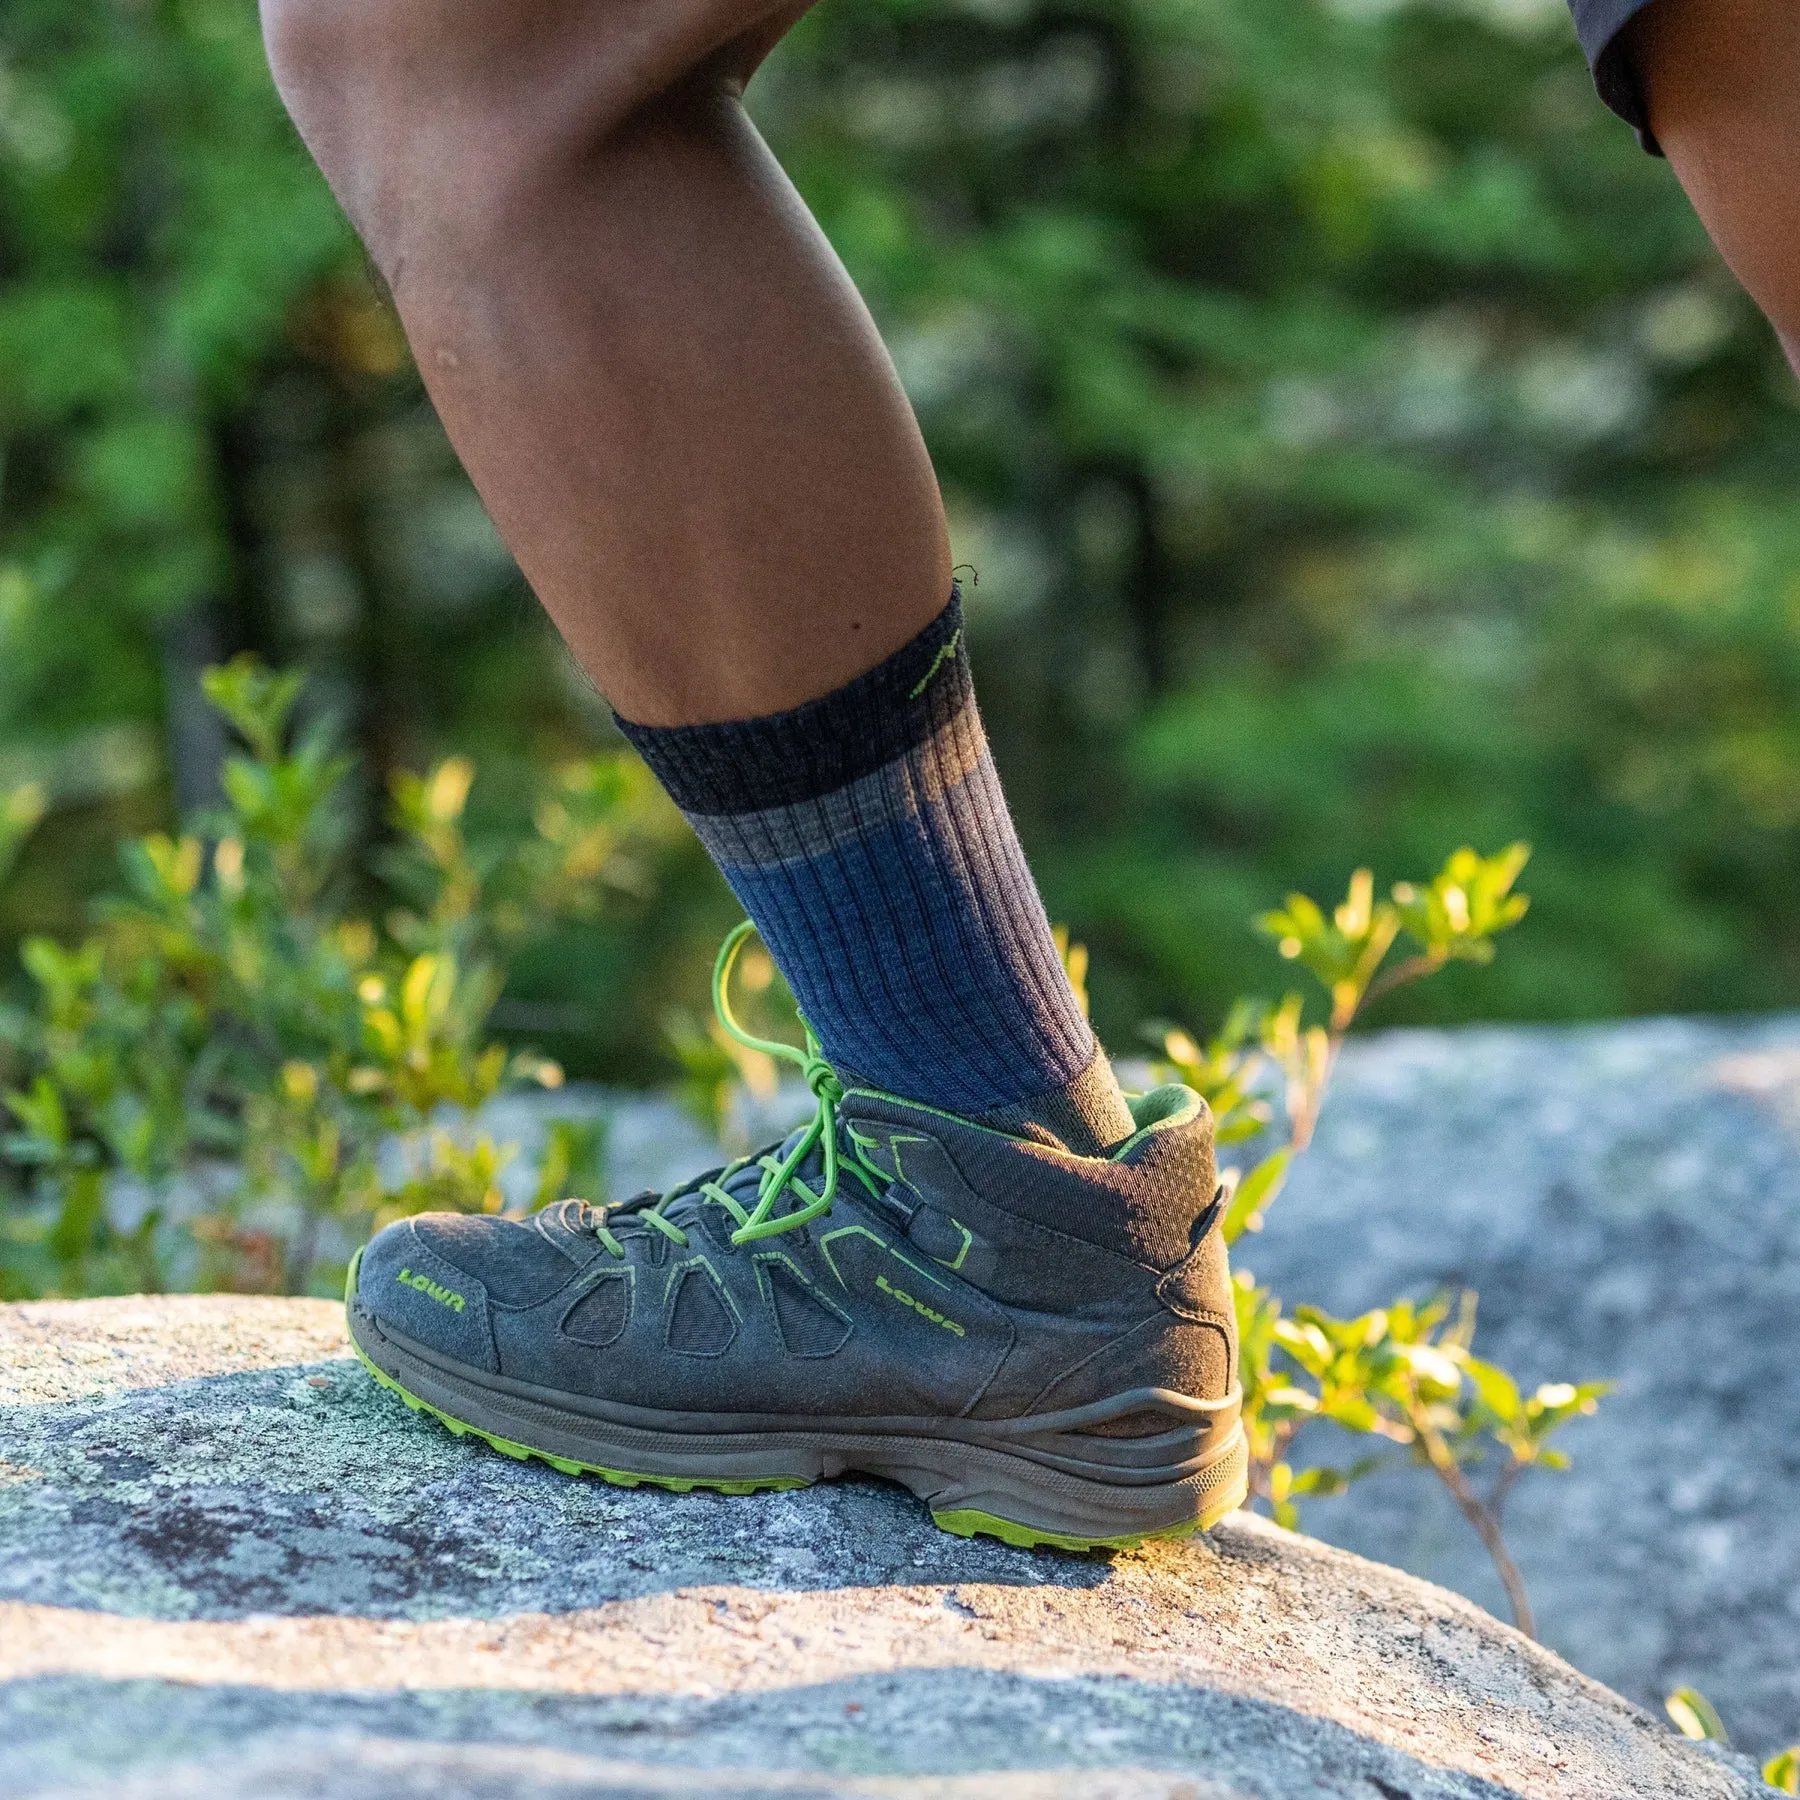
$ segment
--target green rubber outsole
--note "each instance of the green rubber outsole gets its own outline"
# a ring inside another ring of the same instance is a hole
[[[370,1359],[352,1335],[354,1354],[379,1385],[396,1394],[411,1410],[432,1416],[458,1437],[473,1437],[514,1461],[536,1460],[570,1476],[591,1475],[621,1487],[651,1486],[677,1493],[705,1490],[733,1496],[799,1489],[814,1485],[807,1477],[779,1476],[743,1479],[667,1476],[620,1470],[552,1453],[506,1438],[461,1419],[414,1394]],[[1077,1536],[1041,1529],[972,1509],[931,1511],[932,1522],[948,1533],[965,1538],[986,1534],[1017,1548],[1054,1548],[1076,1552],[1134,1549],[1150,1541],[1178,1540],[1208,1529],[1242,1505],[1247,1496],[1240,1483],[1199,1517],[1158,1529],[1115,1536]],[[361,1251],[351,1263],[347,1281],[346,1302],[354,1291]]]
[[[567,1475],[595,1475],[612,1484],[627,1487],[650,1485],[681,1494],[699,1489],[734,1495],[803,1488],[812,1484],[803,1477],[783,1476],[743,1479],[665,1476],[619,1470],[566,1457],[507,1439],[458,1418],[414,1394],[374,1364],[352,1340],[358,1359],[379,1384],[397,1394],[410,1409],[433,1416],[455,1435],[474,1437],[515,1461],[537,1460]]]
[[[1216,1513],[1155,1530],[1116,1536],[1073,1536],[1030,1527],[980,1511],[966,1509],[931,1513],[934,1523],[947,1532],[966,1538],[979,1534],[988,1535],[1020,1548],[1052,1547],[1075,1552],[1135,1549],[1148,1542],[1182,1539],[1209,1528],[1243,1503],[1240,1497]]]

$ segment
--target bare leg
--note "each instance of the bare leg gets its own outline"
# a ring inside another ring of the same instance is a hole
[[[944,606],[950,587],[948,540],[934,478],[912,414],[860,296],[739,104],[743,82],[805,5],[754,0],[262,0],[271,61],[285,102],[389,283],[432,399],[498,526],[577,656],[624,715],[648,724],[709,722],[774,712],[840,686],[914,637]]]
[[[1800,369],[1800,8],[1791,0],[1657,0],[1634,21],[1628,43],[1648,104],[1653,130],[1698,213],[1731,268],[1773,323],[1794,365]]]

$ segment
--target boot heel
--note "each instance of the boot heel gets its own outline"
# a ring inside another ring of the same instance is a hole
[[[984,1484],[985,1491],[957,1497],[963,1504],[933,1509],[932,1518],[943,1530],[959,1536],[990,1535],[1017,1547],[1049,1546],[1078,1551],[1132,1548],[1150,1540],[1180,1538],[1211,1528],[1245,1503],[1248,1497],[1248,1446],[1239,1424],[1202,1467],[1179,1482],[1150,1487],[1117,1487],[1048,1473],[1035,1465],[1021,1464],[1022,1473]]]

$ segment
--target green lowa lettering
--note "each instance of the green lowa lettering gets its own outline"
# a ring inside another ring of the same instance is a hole
[[[938,1326],[960,1337],[967,1336],[964,1327],[924,1304],[904,1290],[892,1286],[883,1275],[877,1275],[876,1284],[878,1288]]]
[[[404,1266],[398,1273],[397,1280],[399,1284],[423,1293],[436,1302],[459,1313],[464,1311],[466,1302],[464,1296],[442,1286],[423,1274],[416,1274]]]

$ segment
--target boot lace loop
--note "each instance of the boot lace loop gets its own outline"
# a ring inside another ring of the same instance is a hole
[[[735,1224],[730,1240],[735,1246],[799,1228],[830,1210],[839,1188],[838,1108],[845,1091],[804,1014],[799,1017],[805,1033],[805,1049],[747,1032],[732,1011],[728,987],[738,956],[756,926],[746,919],[728,934],[715,961],[712,982],[713,1007],[723,1029],[743,1046],[797,1066],[815,1101],[815,1114],[784,1156],[769,1152],[754,1160],[760,1174],[754,1203],[748,1207],[723,1184],[751,1165],[749,1157],[733,1161],[706,1180],[685,1184],[659,1196],[649,1192],[621,1205],[601,1209],[589,1227],[614,1258],[624,1258],[626,1249],[612,1228],[630,1223],[657,1231],[680,1248],[688,1244],[687,1232],[663,1210],[681,1196],[696,1194],[723,1209]],[[798,1173],[816,1148],[820,1151],[821,1173],[816,1192]],[[785,1195],[800,1203],[776,1212]],[[865,1185],[876,1186],[857,1169]]]
[[[798,1067],[816,1102],[815,1115],[784,1156],[764,1155],[757,1163],[762,1172],[754,1205],[747,1210],[716,1181],[705,1183],[699,1191],[726,1208],[737,1222],[731,1241],[737,1245],[798,1228],[829,1210],[836,1196],[839,1176],[837,1112],[845,1090],[803,1013],[799,1019],[805,1034],[805,1049],[747,1032],[732,1010],[728,985],[738,957],[756,926],[746,918],[726,936],[715,963],[712,985],[714,1010],[724,1031],[744,1046]],[[798,1172],[816,1147],[821,1151],[822,1171],[817,1192],[800,1179]],[[777,1214],[774,1208],[789,1193],[802,1204]]]

